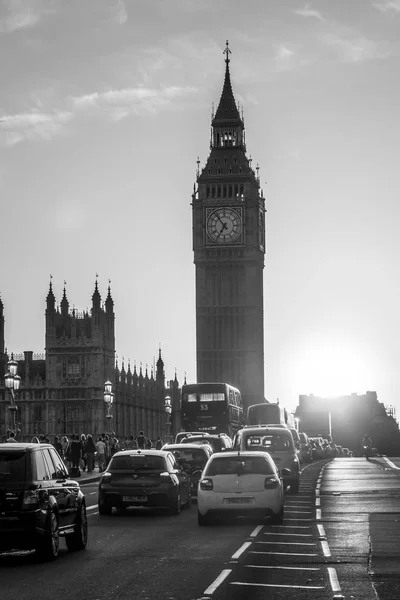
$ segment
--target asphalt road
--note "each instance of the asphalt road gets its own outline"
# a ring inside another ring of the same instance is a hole
[[[317,600],[343,596],[347,599],[380,600],[394,600],[400,597],[400,459],[375,458],[368,461],[362,458],[341,458],[310,465],[302,474],[300,493],[294,495],[286,494],[284,526],[261,525],[256,521],[238,521],[199,528],[197,524],[196,504],[175,516],[139,508],[120,515],[99,516],[97,510],[97,483],[82,483],[88,504],[89,524],[89,543],[85,552],[68,553],[62,539],[60,557],[53,563],[42,564],[37,562],[34,553],[0,556],[0,597],[9,600],[48,600],[63,597],[73,600],[187,600],[206,598],[217,600],[298,598]]]

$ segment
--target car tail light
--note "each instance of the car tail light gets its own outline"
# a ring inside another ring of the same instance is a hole
[[[205,479],[200,480],[200,488],[205,491],[208,491],[213,490],[213,483],[212,479],[205,478]]]
[[[26,490],[24,493],[22,506],[25,507],[32,507],[38,504],[39,500],[39,495],[38,490]]]
[[[264,485],[265,489],[273,489],[278,487],[279,485],[279,480],[274,476],[270,477],[266,477],[265,480]]]
[[[112,477],[112,474],[109,472],[105,472],[102,476],[101,480],[100,481],[100,487],[104,484],[106,484],[110,482]]]
[[[161,481],[167,482],[165,481],[170,481],[172,480],[171,475],[169,472],[162,472],[161,474],[160,472],[160,477]]]

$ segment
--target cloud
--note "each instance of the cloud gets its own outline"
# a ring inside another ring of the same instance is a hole
[[[303,8],[295,10],[294,12],[298,15],[307,18],[314,18],[319,20],[323,22],[325,22],[325,20],[321,13],[315,10],[310,7],[310,4],[306,4]]]
[[[391,55],[390,48],[386,42],[376,42],[352,31],[344,31],[325,34],[322,37],[324,43],[338,50],[342,61],[352,63],[358,63],[370,60],[384,59]]]
[[[197,90],[193,87],[167,86],[160,89],[140,86],[140,87],[111,90],[103,92],[93,92],[93,93],[71,98],[72,105],[75,110],[101,110],[107,112],[113,120],[120,120],[132,114],[147,113],[155,113],[168,107],[173,109],[178,107],[177,102],[180,99],[192,94]]]
[[[293,56],[295,53],[284,45],[280,44],[281,45],[276,46],[276,50],[275,57],[276,60],[283,60],[285,61]]]
[[[117,8],[116,12],[115,19],[118,24],[122,25],[127,22],[128,18],[128,15],[126,7],[124,0],[118,0],[117,4]]]
[[[52,113],[44,113],[36,111],[28,113],[22,113],[11,115],[7,115],[0,117],[0,135],[3,137],[5,145],[12,146],[22,141],[35,139],[50,140],[56,135],[65,132],[65,125],[73,116],[71,112],[67,111],[55,111]]]
[[[400,13],[400,0],[384,0],[381,2],[376,3],[375,2],[374,7],[382,12],[391,12]]]
[[[3,0],[3,5],[7,16],[0,18],[0,33],[12,33],[21,29],[31,28],[38,24],[44,14],[54,13],[54,8],[49,0]]]

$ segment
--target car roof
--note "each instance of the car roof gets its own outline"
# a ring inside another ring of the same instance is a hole
[[[116,452],[113,456],[113,458],[116,456],[122,456],[139,455],[143,454],[145,455],[149,455],[165,457],[171,452],[168,450],[162,451],[164,450],[146,449],[132,449],[130,450],[125,450]]]
[[[280,427],[273,425],[272,426],[266,425],[258,425],[260,426],[246,427],[245,429],[241,430],[243,434],[253,434],[270,433],[283,434],[288,436],[292,436],[290,430],[285,427]]]
[[[6,449],[9,450],[24,450],[42,448],[54,448],[53,444],[45,443],[47,444],[38,443],[8,442],[10,443],[0,443],[0,450]]]
[[[272,460],[271,456],[268,452],[262,451],[252,451],[254,450],[248,451],[249,450],[243,451],[239,451],[231,451],[217,452],[212,454],[209,460],[213,460],[216,458],[229,458],[252,457],[258,457]]]
[[[162,447],[167,451],[177,450],[184,449],[192,449],[196,450],[201,449],[211,450],[210,445],[206,443],[202,444],[181,443],[178,443],[174,444],[167,444]]]

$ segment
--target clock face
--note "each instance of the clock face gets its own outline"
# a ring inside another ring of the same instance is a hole
[[[243,228],[241,216],[239,212],[228,207],[221,207],[211,212],[208,217],[207,222],[207,233],[210,239],[214,243],[229,244],[237,242],[241,238]]]

